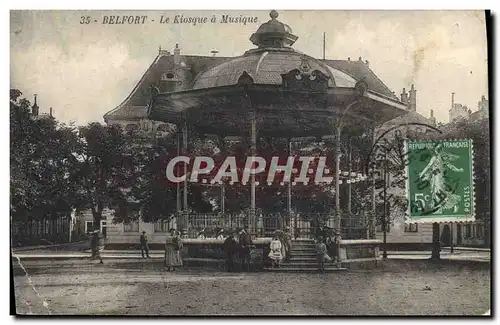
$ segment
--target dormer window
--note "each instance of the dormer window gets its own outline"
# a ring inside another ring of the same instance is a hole
[[[162,80],[170,80],[176,78],[175,74],[172,72],[167,72],[162,75]]]

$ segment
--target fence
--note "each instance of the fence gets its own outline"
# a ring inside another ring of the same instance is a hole
[[[222,229],[226,235],[237,230],[239,228],[249,227],[251,232],[257,237],[272,237],[277,230],[286,230],[292,233],[295,238],[313,238],[315,228],[314,224],[320,224],[330,228],[335,229],[335,220],[332,215],[316,214],[304,214],[292,217],[283,214],[267,215],[259,215],[252,221],[248,215],[242,214],[225,214],[221,215],[213,214],[190,214],[188,217],[188,237],[192,238],[196,238],[203,229],[206,237],[215,237],[217,228]],[[341,220],[341,234],[343,239],[367,239],[368,229],[367,219],[362,215],[353,215],[343,214]]]
[[[38,244],[65,243],[69,241],[69,226],[70,218],[66,217],[61,217],[53,219],[32,220],[22,221],[14,221],[11,225],[12,245],[15,246],[34,245]]]

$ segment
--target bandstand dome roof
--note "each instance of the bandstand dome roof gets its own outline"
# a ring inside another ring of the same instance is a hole
[[[245,72],[253,79],[254,84],[267,84],[278,85],[282,83],[282,74],[285,74],[294,69],[298,68],[303,63],[309,64],[311,71],[317,70],[330,77],[328,81],[329,87],[355,87],[356,81],[354,78],[343,72],[327,65],[314,58],[292,50],[279,50],[270,48],[257,51],[249,51],[242,56],[221,64],[199,74],[194,81],[193,89],[199,89],[217,87],[223,86],[236,85],[241,75]]]
[[[318,60],[293,49],[290,47],[299,38],[292,34],[291,27],[277,20],[278,14],[274,9],[270,14],[271,20],[261,25],[249,40],[259,48],[247,51],[244,55],[223,63],[199,74],[194,80],[193,89],[200,89],[234,85],[238,84],[238,79],[246,72],[252,79],[253,83],[258,84],[276,85],[282,83],[282,75],[287,73],[294,69],[306,69],[312,71],[316,70],[329,77],[328,87],[355,87],[356,81],[353,77]]]
[[[258,98],[272,100],[277,89],[299,96],[301,92],[307,93],[309,88],[300,85],[320,84],[323,95],[308,97],[307,101],[320,99],[327,96],[329,100],[343,102],[342,96],[332,96],[333,92],[341,93],[346,96],[356,89],[356,83],[364,82],[371,97],[375,96],[382,106],[376,110],[364,111],[383,115],[381,110],[394,105],[404,107],[399,99],[377,76],[370,68],[367,61],[360,60],[337,60],[317,59],[300,52],[292,47],[298,37],[292,34],[292,28],[278,20],[278,13],[273,10],[270,14],[271,19],[263,23],[249,39],[256,46],[237,57],[224,57],[215,55],[205,56],[181,54],[177,44],[173,54],[166,50],[159,49],[159,54],[142,76],[130,94],[114,109],[105,114],[104,119],[107,123],[113,121],[121,123],[132,122],[144,119],[172,123],[178,123],[179,112],[189,111],[195,115],[201,115],[202,111],[208,111],[211,106],[220,108],[222,103],[237,102],[239,91],[244,88],[256,93]],[[299,90],[292,90],[288,85],[296,83]],[[250,88],[241,87],[252,84]],[[287,103],[286,107],[290,108],[291,103]],[[170,81],[169,75],[175,76]],[[321,105],[327,103],[322,100]],[[200,107],[204,108],[199,112]]]

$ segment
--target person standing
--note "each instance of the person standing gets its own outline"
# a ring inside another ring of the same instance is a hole
[[[100,239],[98,230],[97,230],[92,233],[91,242],[91,247],[92,255],[91,259],[98,259],[100,260],[99,264],[104,264],[101,256],[101,252],[103,249],[103,244]]]
[[[175,267],[179,267],[183,265],[180,252],[182,248],[182,241],[175,229],[170,229],[170,233],[166,238],[165,251],[164,266],[167,267],[167,271],[175,271]]]
[[[238,240],[240,248],[240,254],[243,255],[239,257],[243,258],[243,268],[248,270],[250,269],[251,259],[251,250],[252,240],[251,236],[246,229],[241,229]]]
[[[273,267],[277,267],[279,268],[281,260],[283,259],[282,250],[282,244],[278,236],[275,236],[271,242],[270,245],[270,250],[269,257],[272,261],[272,265]]]
[[[147,258],[150,258],[149,253],[148,241],[147,240],[146,231],[143,231],[141,236],[140,237],[140,243],[142,258],[145,258],[145,254],[143,253],[146,253]]]
[[[236,252],[236,246],[237,244],[234,238],[234,235],[231,234],[224,242],[224,250],[226,254],[226,263],[227,271],[231,273],[234,269],[234,255]]]
[[[324,264],[325,260],[329,262],[332,262],[332,260],[328,254],[327,253],[327,248],[324,242],[322,237],[318,237],[316,247],[317,254],[318,268],[320,272],[324,272]]]

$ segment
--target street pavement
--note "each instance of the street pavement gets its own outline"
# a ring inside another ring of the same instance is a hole
[[[14,252],[12,256],[18,257],[24,260],[45,259],[82,259],[89,258],[91,254],[90,250],[78,251],[39,249],[33,249]],[[489,249],[463,248],[457,249],[455,248],[452,254],[449,249],[443,249],[440,254],[441,259],[446,260],[465,260],[483,262],[489,262],[491,258],[491,253]],[[387,251],[388,259],[403,259],[412,260],[421,259],[423,260],[431,258],[431,251]],[[140,250],[104,250],[100,255],[105,259],[142,259]],[[158,250],[150,251],[150,257],[153,259],[163,259],[165,252]],[[191,260],[208,261],[213,259],[205,259],[189,258],[186,260]]]
[[[14,286],[17,312],[21,314],[112,315],[482,315],[491,308],[490,294],[491,286],[489,265],[484,263],[455,264],[437,264],[414,260],[388,260],[382,268],[374,270],[360,270],[338,273],[227,273],[220,269],[207,267],[195,268],[184,267],[168,273],[159,259],[106,259],[105,264],[80,258],[63,260],[46,259],[30,260],[13,260]]]

